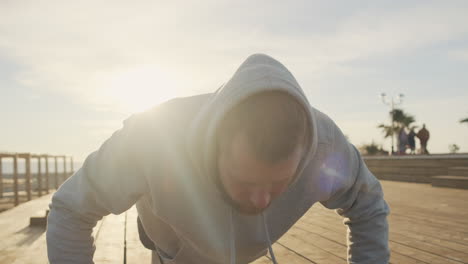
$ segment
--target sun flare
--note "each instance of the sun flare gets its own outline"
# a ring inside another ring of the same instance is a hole
[[[112,102],[125,111],[136,112],[143,111],[163,102],[179,95],[181,86],[174,76],[164,71],[157,67],[151,66],[146,66],[142,67],[132,68],[126,70],[113,73],[109,79],[106,93],[110,98]]]

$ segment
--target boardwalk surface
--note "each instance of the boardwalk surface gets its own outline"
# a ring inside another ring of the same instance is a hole
[[[427,184],[420,184],[382,181],[386,197],[393,211],[389,218],[390,226],[390,245],[392,253],[391,263],[429,263],[433,264],[468,263],[468,190],[462,190],[443,188],[434,188]],[[314,263],[327,264],[346,263],[346,247],[345,230],[341,217],[317,204],[284,236],[273,246],[278,262],[290,264]],[[29,216],[34,211],[45,208],[50,199],[48,195],[0,214],[0,264],[21,263],[47,263],[46,257],[45,234],[43,229],[28,227]],[[125,263],[146,263],[150,263],[150,252],[139,243],[136,222],[136,210],[132,208],[124,214],[107,216],[98,224],[94,231],[97,249],[94,259],[96,263]],[[258,264],[272,263],[266,256],[254,262]]]

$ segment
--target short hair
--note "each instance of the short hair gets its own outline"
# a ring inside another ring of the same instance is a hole
[[[218,132],[218,137],[221,142],[226,143],[230,146],[233,138],[237,133],[242,132],[246,135],[248,142],[259,159],[273,163],[283,160],[289,157],[300,144],[307,144],[308,120],[306,112],[303,105],[296,99],[292,96],[284,92],[278,91],[269,91],[255,94],[245,99],[228,111],[222,120]]]

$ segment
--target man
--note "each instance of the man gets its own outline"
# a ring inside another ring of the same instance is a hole
[[[403,155],[406,154],[406,150],[408,145],[408,135],[404,127],[401,127],[399,131],[398,138],[398,153],[399,155]]]
[[[269,252],[273,262],[277,263],[271,246],[315,203],[319,202],[343,216],[349,228],[349,263],[387,263],[389,259],[387,215],[389,211],[378,180],[369,172],[355,147],[348,142],[333,121],[310,105],[301,88],[290,72],[279,62],[265,55],[257,54],[249,57],[240,67],[229,81],[215,93],[171,100],[149,111],[132,117],[124,122],[124,126],[87,158],[82,168],[64,183],[53,197],[48,221],[47,240],[50,263],[91,263],[94,250],[91,232],[97,221],[109,213],[120,214],[136,203],[143,233],[148,247],[154,246],[153,263],[249,263]]]
[[[421,148],[420,153],[423,154],[429,154],[429,152],[427,149],[427,143],[430,137],[430,134],[428,130],[426,128],[424,123],[423,126],[418,132],[416,135],[420,141]]]

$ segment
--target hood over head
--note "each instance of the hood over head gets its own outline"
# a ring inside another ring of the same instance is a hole
[[[286,67],[278,61],[268,55],[262,54],[255,54],[248,57],[237,70],[228,82],[218,89],[198,114],[191,124],[188,139],[188,150],[192,160],[202,176],[212,181],[217,174],[216,167],[217,158],[216,145],[218,141],[216,137],[220,122],[228,111],[245,99],[255,94],[264,92],[275,91],[279,91],[286,92],[302,104],[308,116],[309,130],[308,140],[309,145],[297,171],[297,175],[300,175],[306,163],[314,153],[317,145],[316,135],[315,118],[308,101],[302,89],[296,80]],[[292,184],[297,180],[297,176],[295,180]]]

